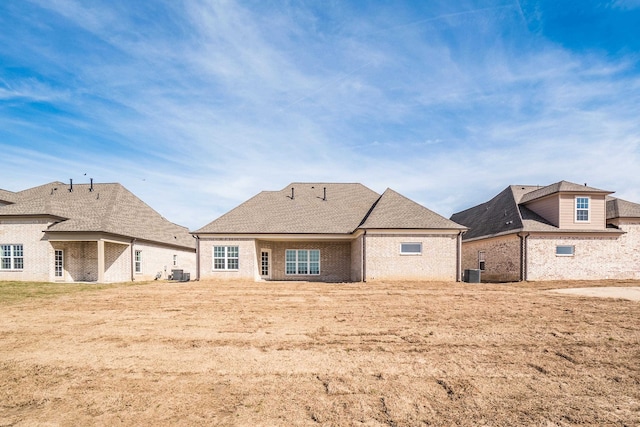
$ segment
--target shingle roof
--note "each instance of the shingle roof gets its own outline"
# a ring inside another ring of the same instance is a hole
[[[351,234],[360,224],[380,195],[359,183],[293,183],[279,191],[263,191],[222,216],[193,233],[226,233],[287,234]],[[326,200],[324,197],[326,188]]]
[[[607,219],[620,218],[640,218],[640,204],[635,203],[627,201],[622,199],[611,197],[607,197],[606,204],[606,209]]]
[[[391,189],[387,189],[380,198],[364,222],[359,228],[368,229],[455,229],[464,230],[466,227],[460,225],[450,220],[407,198]]]
[[[7,190],[0,189],[0,204],[11,203],[15,200],[15,193],[12,192]]]
[[[581,185],[566,181],[561,181],[538,189],[534,191],[529,192],[522,197],[519,203],[524,203],[560,192],[583,193],[602,193],[609,194],[613,192],[590,187],[585,185]]]
[[[293,183],[279,191],[264,191],[193,233],[198,234],[214,233],[221,234],[350,234],[359,228],[389,228],[393,229],[416,228],[447,228],[464,229],[464,228],[393,191],[389,189],[381,196],[360,183]]]
[[[526,207],[523,203],[548,195],[563,191],[576,192],[605,193],[610,192],[563,181],[546,187],[523,185],[511,185],[497,195],[489,201],[452,215],[451,220],[470,228],[464,235],[463,240],[485,237],[518,232],[563,232],[570,231],[560,229]],[[570,230],[572,232],[619,232],[614,229],[605,229],[603,230]],[[533,192],[534,196],[530,196]]]
[[[68,185],[61,182],[54,182],[15,193],[14,204],[0,206],[0,216],[24,216],[45,215],[61,219],[61,221],[51,225],[46,231],[59,232],[100,232],[184,247],[195,248],[195,243],[187,228],[171,223],[120,184],[93,184],[93,192],[88,184],[74,184],[72,192],[68,191]]]

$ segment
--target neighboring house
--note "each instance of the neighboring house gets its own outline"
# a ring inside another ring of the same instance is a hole
[[[115,282],[155,279],[159,272],[164,279],[173,269],[195,270],[195,241],[186,228],[171,223],[119,184],[87,184],[77,185],[53,182],[48,184],[18,192],[0,191],[0,280],[32,281],[91,282]]]
[[[463,238],[462,251],[462,269],[480,269],[483,281],[551,280],[583,280],[640,278],[640,205],[608,196],[611,192],[569,182],[562,181],[545,187],[533,186],[511,185],[488,202],[452,215],[451,220],[469,227]]]
[[[279,191],[263,191],[234,209],[193,233],[198,239],[198,278],[269,280],[293,280],[338,282],[397,279],[416,280],[460,280],[459,253],[462,233],[466,228],[443,217],[389,189],[381,195],[360,184],[332,183],[294,183]]]

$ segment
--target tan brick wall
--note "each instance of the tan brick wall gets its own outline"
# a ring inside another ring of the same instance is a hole
[[[203,279],[207,278],[214,279],[222,279],[226,280],[230,279],[259,280],[259,271],[258,266],[255,240],[251,238],[210,238],[204,237],[200,239],[200,277]],[[239,270],[235,271],[229,271],[213,270],[213,246],[239,246]]]
[[[267,249],[271,249],[272,257],[272,280],[278,280],[282,281],[293,280],[333,282],[347,282],[351,281],[351,241],[329,242],[317,241],[303,242],[257,241],[258,252],[261,248]],[[320,275],[285,275],[285,251],[288,249],[299,249],[320,250]]]
[[[51,242],[50,244],[54,250],[63,250],[63,278],[56,278],[54,274],[54,262],[53,255],[48,262],[51,281],[78,282],[88,282],[97,281],[98,277],[97,248],[97,242]]]
[[[24,270],[0,270],[0,280],[31,281],[49,281],[49,263],[53,263],[53,250],[48,242],[42,240],[44,235],[43,230],[49,226],[52,222],[42,219],[32,219],[16,220],[2,219],[0,222],[0,244],[22,244],[24,252]]]
[[[365,275],[366,281],[385,280],[417,280],[456,281],[457,234],[414,234],[410,235],[404,234],[378,234],[368,233],[365,237],[365,254],[366,258]],[[400,255],[400,243],[414,243],[422,243],[422,255]]]
[[[358,282],[363,280],[362,272],[363,266],[362,254],[363,250],[363,238],[362,234],[351,242],[351,281]]]
[[[528,240],[528,280],[536,281],[549,280],[584,280],[640,278],[640,225],[625,224],[620,227],[628,233],[617,238],[611,237],[591,237],[585,236],[559,237],[530,236]],[[570,245],[575,246],[574,256],[555,256],[556,245]]]
[[[161,278],[166,280],[171,273],[173,269],[181,269],[185,273],[189,273],[191,281],[196,279],[196,256],[194,251],[183,250],[176,248],[167,247],[150,243],[135,242],[133,249],[142,251],[142,273],[134,273],[134,280],[139,281],[154,280],[157,274],[161,272]],[[119,277],[130,277],[125,280],[130,280],[131,264],[131,249],[127,248],[121,262],[117,263]],[[177,254],[177,265],[173,266],[173,256]]]
[[[520,238],[514,234],[509,235],[469,242],[463,242],[462,247],[462,270],[479,268],[478,261],[478,251],[485,251],[485,270],[481,272],[481,277],[482,281],[504,282],[505,281],[518,281],[520,278]]]

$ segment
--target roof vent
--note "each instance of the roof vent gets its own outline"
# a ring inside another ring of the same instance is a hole
[[[90,186],[89,191],[92,192],[93,192],[94,188],[93,187],[93,178],[90,178]]]
[[[70,192],[74,191],[73,190],[73,181],[74,180],[70,179],[70,186],[68,190]]]
[[[326,201],[327,199],[327,193],[326,189],[327,191],[326,187],[323,187],[323,201]]]
[[[293,200],[294,198],[294,187],[292,187],[291,190],[291,194],[290,199]]]

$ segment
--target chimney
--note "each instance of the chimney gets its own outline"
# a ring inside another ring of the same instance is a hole
[[[70,179],[70,186],[68,190],[70,192],[74,191],[73,190],[73,181],[74,180]]]
[[[90,178],[90,186],[89,191],[92,192],[93,192],[94,188],[93,187],[93,178]]]

